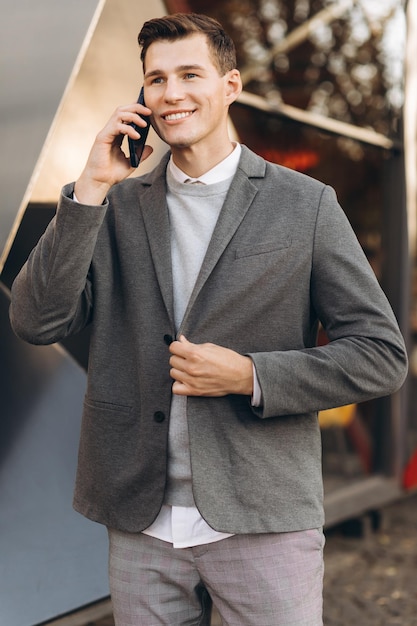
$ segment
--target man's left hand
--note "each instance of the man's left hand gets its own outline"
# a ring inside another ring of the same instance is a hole
[[[253,371],[251,359],[227,348],[210,343],[196,344],[190,342],[182,335],[178,340],[171,343],[170,348],[171,355],[169,363],[171,367],[170,374],[174,381],[172,389],[174,394],[189,396],[206,396],[217,397],[232,394],[252,395],[253,389]]]

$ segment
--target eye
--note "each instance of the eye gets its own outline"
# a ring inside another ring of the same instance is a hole
[[[184,75],[184,78],[188,80],[191,79],[196,78],[197,76],[197,74],[189,72]]]

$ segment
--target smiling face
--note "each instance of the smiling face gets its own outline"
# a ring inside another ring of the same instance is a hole
[[[209,49],[205,35],[195,34],[184,38],[173,41],[159,40],[152,43],[146,52],[144,85],[146,105],[152,110],[152,120],[155,130],[164,141],[170,145],[174,155],[181,151],[191,151],[195,154],[215,154],[218,161],[224,152],[230,152],[230,142],[227,130],[227,118],[229,105],[237,98],[241,90],[240,76],[238,70],[234,69],[221,76]]]

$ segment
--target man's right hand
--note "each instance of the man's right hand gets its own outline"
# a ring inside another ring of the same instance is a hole
[[[112,186],[128,177],[134,170],[131,165],[129,157],[125,155],[121,147],[125,134],[134,139],[138,139],[140,135],[130,124],[133,122],[139,126],[145,128],[146,124],[140,115],[151,115],[151,110],[140,104],[136,103],[117,108],[105,126],[98,134],[93,145],[84,169],[76,183],[74,191],[78,201],[83,204],[98,205],[102,204],[109,190]],[[143,152],[142,161],[149,157],[153,150],[150,146],[146,145]]]

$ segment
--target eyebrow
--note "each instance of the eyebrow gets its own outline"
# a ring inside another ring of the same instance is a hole
[[[186,65],[181,65],[176,67],[174,71],[179,72],[194,70],[204,70],[206,69],[202,66],[198,64],[184,64]],[[146,72],[144,77],[147,78],[158,75],[162,75],[165,74],[165,71],[160,69],[156,69],[148,72]]]

